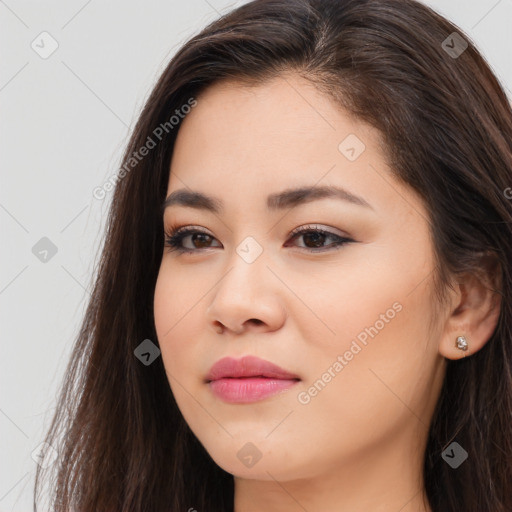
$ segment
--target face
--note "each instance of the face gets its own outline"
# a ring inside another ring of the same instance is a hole
[[[154,297],[155,325],[169,384],[186,422],[217,464],[235,476],[268,480],[305,478],[362,462],[380,452],[404,449],[404,439],[424,436],[443,378],[443,361],[437,349],[440,321],[429,327],[434,258],[426,211],[419,197],[392,176],[378,131],[350,117],[313,86],[292,74],[250,88],[230,81],[207,88],[180,127],[170,167],[167,196],[177,191],[198,192],[213,200],[175,200],[164,212],[164,227],[168,235],[178,226],[183,236],[164,249]],[[287,371],[294,379],[273,378],[258,367],[245,379],[233,374],[207,383],[211,366],[224,357],[239,359],[245,356],[259,357]],[[309,187],[324,187],[329,193],[281,193]]]

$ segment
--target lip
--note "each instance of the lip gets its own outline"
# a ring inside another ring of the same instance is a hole
[[[282,392],[296,384],[300,379],[297,375],[287,371],[271,362],[252,356],[246,356],[240,359],[235,359],[230,357],[222,358],[212,366],[205,380],[212,392],[223,401],[231,403],[248,403],[257,401]]]

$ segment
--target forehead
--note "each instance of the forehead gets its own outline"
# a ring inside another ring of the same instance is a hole
[[[249,84],[232,80],[224,80],[205,89],[197,98],[198,104],[185,118],[180,127],[177,138],[183,138],[193,129],[195,137],[206,137],[201,142],[201,148],[211,140],[230,136],[233,144],[242,138],[246,144],[253,140],[255,144],[272,141],[282,147],[289,142],[297,141],[298,148],[301,141],[308,140],[317,142],[320,136],[330,134],[335,140],[345,133],[355,133],[371,146],[376,145],[383,149],[383,143],[380,132],[371,126],[357,119],[344,109],[331,98],[322,93],[309,81],[295,74],[283,74],[259,84]]]
[[[195,169],[213,168],[219,162],[225,172],[246,165],[248,172],[256,163],[259,172],[263,172],[267,165],[271,166],[274,173],[283,172],[292,164],[296,170],[302,162],[312,165],[323,160],[322,154],[331,160],[339,154],[338,145],[344,136],[356,132],[366,145],[366,151],[373,151],[373,146],[378,144],[379,135],[377,131],[350,118],[329,98],[320,93],[311,83],[295,75],[277,77],[262,84],[249,86],[240,82],[224,80],[209,87],[198,96],[196,107],[185,117],[180,126],[175,144],[171,165],[175,163],[193,173]]]
[[[223,81],[207,88],[197,99],[197,105],[183,120],[178,133],[171,162],[168,193],[183,188],[205,191],[216,197],[239,195],[267,197],[271,192],[307,185],[329,185],[338,186],[365,198],[376,207],[397,204],[397,197],[412,194],[394,181],[383,150],[381,134],[377,129],[354,118],[305,79],[295,75],[282,75],[262,84],[249,86],[236,81]]]

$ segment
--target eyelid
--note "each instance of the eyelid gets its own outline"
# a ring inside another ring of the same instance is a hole
[[[324,232],[333,236],[338,236],[342,238],[351,238],[349,234],[345,232],[340,232],[340,230],[335,230],[339,232],[333,232],[334,228],[320,224],[315,223],[311,224],[307,224],[299,226],[290,232],[289,236],[294,236],[295,234],[310,230],[313,231],[319,231]]]
[[[287,236],[290,237],[308,230],[319,231],[323,231],[334,236],[338,236],[342,238],[352,238],[349,233],[338,230],[338,233],[331,231],[335,228],[316,223],[308,224],[301,225],[293,229]],[[217,239],[213,234],[201,226],[185,224],[171,224],[167,230],[165,230],[166,234],[174,233],[175,235],[182,232],[196,230],[209,235]]]

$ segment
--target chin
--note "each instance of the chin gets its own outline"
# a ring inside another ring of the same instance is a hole
[[[238,478],[263,480],[268,481],[276,480],[285,481],[311,477],[311,463],[306,460],[302,460],[291,457],[290,453],[294,451],[298,454],[302,450],[300,446],[296,448],[284,446],[280,439],[276,436],[273,441],[269,438],[254,442],[250,441],[251,436],[246,436],[242,438],[236,437],[225,443],[219,443],[218,438],[212,441],[212,445],[205,447],[215,463],[225,471]]]

